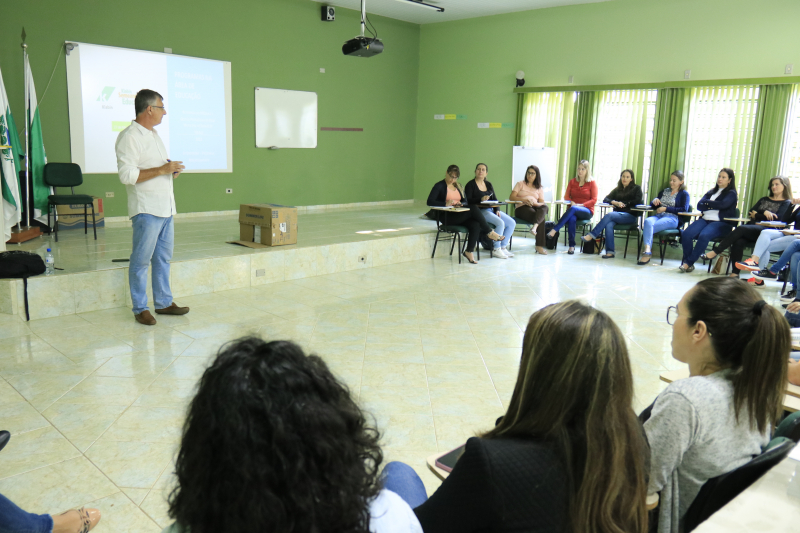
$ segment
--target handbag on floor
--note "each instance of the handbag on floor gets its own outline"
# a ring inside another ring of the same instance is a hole
[[[558,232],[552,237],[549,236],[549,232],[554,228],[556,222],[548,221],[545,224],[545,228],[546,240],[545,245],[546,249],[551,250],[556,250],[558,241],[560,235],[560,231]]]
[[[717,275],[726,273],[728,268],[729,258],[727,254],[720,254],[716,259],[716,261],[712,270],[712,273],[717,274]]]
[[[587,254],[599,254],[602,252],[604,245],[604,240],[602,237],[586,241],[582,239],[581,252]]]

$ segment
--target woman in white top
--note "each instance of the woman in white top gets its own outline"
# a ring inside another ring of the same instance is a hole
[[[200,379],[197,394],[190,404],[175,468],[178,486],[169,496],[169,516],[176,521],[165,530],[171,533],[286,532],[422,533],[421,526],[408,504],[395,494],[382,489],[378,471],[383,458],[378,442],[379,432],[371,426],[345,386],[336,379],[319,356],[306,356],[298,345],[285,341],[266,342],[258,338],[245,338],[226,345]]]
[[[781,415],[791,341],[789,325],[780,312],[761,299],[757,292],[746,284],[728,277],[703,280],[685,294],[676,307],[668,307],[667,320],[672,326],[672,356],[689,366],[690,377],[672,382],[642,416],[651,450],[648,501],[658,501],[658,533],[677,533],[682,530],[683,519],[702,486],[708,480],[738,468],[760,453],[769,441],[772,428]]]
[[[683,256],[682,263],[679,269],[682,272],[693,272],[694,264],[706,250],[708,243],[712,240],[726,235],[733,230],[736,222],[725,220],[736,216],[736,206],[738,199],[735,183],[734,171],[729,168],[723,168],[719,173],[715,187],[706,193],[697,205],[698,210],[704,214],[685,229],[682,233],[681,241],[683,249]]]
[[[545,248],[546,239],[545,230],[545,221],[548,211],[548,207],[544,199],[544,189],[541,182],[541,175],[538,166],[532,165],[527,168],[524,179],[516,183],[510,195],[509,199],[513,201],[521,201],[523,205],[516,205],[514,216],[531,224],[530,233],[536,236],[536,250],[538,254],[547,255]]]

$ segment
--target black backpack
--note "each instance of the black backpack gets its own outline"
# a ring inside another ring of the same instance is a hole
[[[16,250],[12,251],[0,252],[0,279],[7,278],[22,278],[24,286],[24,301],[26,316],[26,320],[30,320],[28,307],[27,286],[27,278],[45,273],[46,269],[44,261],[37,253]]]
[[[479,238],[480,245],[482,246],[484,250],[491,251],[494,249],[494,241],[488,237],[488,234],[481,234]]]
[[[549,250],[556,250],[558,241],[560,235],[560,231],[557,231],[553,237],[546,235],[546,243],[545,247]],[[555,227],[556,223],[552,221],[547,221],[545,224],[545,230],[547,234]]]

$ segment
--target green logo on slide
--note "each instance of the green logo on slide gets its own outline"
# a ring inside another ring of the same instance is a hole
[[[115,87],[110,86],[106,86],[102,91],[99,96],[98,95],[97,101],[101,101],[105,102],[108,101],[111,96],[113,92]]]

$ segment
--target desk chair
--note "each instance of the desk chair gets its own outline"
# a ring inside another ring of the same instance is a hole
[[[671,242],[680,242],[683,229],[689,222],[691,217],[678,215],[678,228],[663,230],[654,234],[654,244],[657,238],[658,239],[660,251],[660,264],[663,265],[665,254],[667,244]],[[688,213],[692,211],[692,207],[690,205]]]
[[[590,219],[578,220],[576,222],[576,242],[578,235],[578,231],[581,231],[581,238],[587,234],[593,226],[591,217]],[[566,229],[564,232],[564,245],[567,246],[568,244],[568,232]]]
[[[711,250],[715,244],[720,242],[722,240],[722,236],[709,241],[706,252]],[[735,216],[731,218],[740,218],[740,211],[737,207],[735,211]],[[713,260],[709,260],[707,272],[710,273],[711,271]],[[734,228],[738,226],[739,222],[737,221],[733,226]],[[706,259],[702,259],[704,266],[706,263]],[[730,260],[728,263],[730,264]],[[726,271],[727,274],[727,268]]]
[[[796,443],[800,441],[800,411],[797,411],[785,417],[776,429],[773,438],[780,437],[784,437],[789,439]]]
[[[641,240],[642,230],[637,220],[637,223],[629,224],[620,224],[615,226],[613,238],[620,232],[620,234],[625,234],[626,238],[623,259],[626,258],[627,254],[629,239],[632,233],[635,233],[637,237],[637,258],[641,255],[642,239]],[[640,215],[641,218],[644,215]]]
[[[458,260],[459,264],[461,263],[462,255],[465,250],[467,243],[468,228],[460,225],[446,225],[439,219],[441,211],[435,211],[436,214],[437,232],[431,257],[434,258],[436,249],[442,233],[450,235],[444,238],[444,240],[450,239],[452,242],[450,252],[451,257],[457,242],[459,251]],[[480,261],[480,252],[481,244],[479,240],[476,246],[476,258]],[[463,246],[461,236],[462,232],[464,235]],[[491,223],[490,226],[494,227]]]
[[[796,444],[788,439],[782,439],[773,443],[762,453],[744,465],[732,471],[707,481],[703,486],[687,512],[684,521],[684,529],[687,533],[691,531],[751,485],[770,469],[787,457]]]
[[[57,214],[54,210],[57,205],[84,205],[84,212],[85,234],[88,234],[88,222],[87,205],[91,208],[93,224],[94,239],[97,240],[95,214],[92,197],[88,195],[76,195],[73,188],[82,184],[82,173],[79,165],[72,163],[47,163],[44,168],[43,180],[45,184],[53,188],[54,195],[48,196],[48,226],[50,226],[50,219],[51,211],[54,211],[54,225],[55,241],[58,242],[58,221]],[[56,187],[70,187],[72,194],[66,195],[56,195]]]

